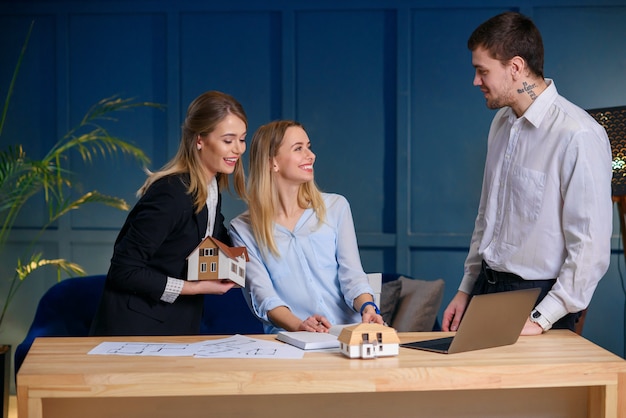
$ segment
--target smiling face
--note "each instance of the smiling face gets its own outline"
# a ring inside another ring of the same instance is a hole
[[[314,180],[313,166],[315,159],[315,155],[311,150],[311,144],[307,134],[304,129],[298,126],[292,126],[287,129],[277,153],[272,162],[272,168],[275,173],[276,181],[298,185]]]
[[[486,49],[479,47],[472,51],[472,64],[475,69],[475,74],[473,82],[473,86],[478,86],[485,97],[487,107],[491,109],[498,109],[507,106],[514,106],[514,89],[510,66],[509,64],[502,64],[501,61],[491,57]]]
[[[218,173],[231,174],[234,170],[237,162],[246,149],[246,145],[245,140],[247,129],[245,122],[240,118],[232,114],[228,114],[223,120],[218,123],[212,132],[198,135],[196,141],[200,160],[205,171],[209,179]]]

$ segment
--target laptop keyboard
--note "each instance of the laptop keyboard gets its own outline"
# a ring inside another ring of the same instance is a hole
[[[430,340],[415,342],[407,344],[407,345],[415,347],[419,347],[427,349],[431,349],[440,350],[444,351],[448,349],[452,341],[453,337],[446,337],[442,338]]]

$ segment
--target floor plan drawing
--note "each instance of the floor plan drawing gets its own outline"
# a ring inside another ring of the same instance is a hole
[[[275,341],[269,341],[256,339],[237,334],[233,336],[221,339],[207,340],[195,343],[169,343],[147,342],[102,342],[92,349],[88,354],[109,355],[144,356],[192,356],[200,358],[290,358],[295,359],[303,357],[303,350]]]

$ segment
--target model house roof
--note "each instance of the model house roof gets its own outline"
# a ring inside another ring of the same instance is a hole
[[[368,334],[368,340],[371,342],[376,341],[378,334],[381,334],[381,342],[385,344],[399,344],[400,340],[395,329],[384,325],[373,323],[361,323],[346,327],[342,330],[338,338],[339,341],[349,345],[358,345],[362,343],[364,334]]]
[[[194,251],[201,247],[203,247],[206,242],[213,242],[219,249],[222,252],[229,258],[234,259],[243,255],[246,261],[250,261],[246,247],[231,247],[222,242],[216,238],[208,236],[194,249]]]

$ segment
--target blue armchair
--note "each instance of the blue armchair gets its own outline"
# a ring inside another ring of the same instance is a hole
[[[248,306],[243,294],[243,290],[239,288],[235,288],[222,295],[205,295],[204,300],[204,310],[200,333],[206,335],[258,334],[264,334],[262,322],[253,315]]]
[[[67,278],[52,286],[40,299],[33,321],[24,340],[16,347],[14,358],[15,371],[16,375],[35,338],[40,337],[59,337],[70,336],[74,337],[87,336],[101,296],[106,276],[102,275]],[[241,289],[233,289],[223,295],[205,295],[204,311],[201,327],[201,334],[263,334],[262,324],[250,311],[245,300]]]
[[[104,275],[96,275],[62,280],[47,290],[40,300],[33,320],[25,338],[16,348],[14,356],[14,363],[16,375],[27,353],[35,338],[45,336],[87,336],[103,289],[105,277]]]

